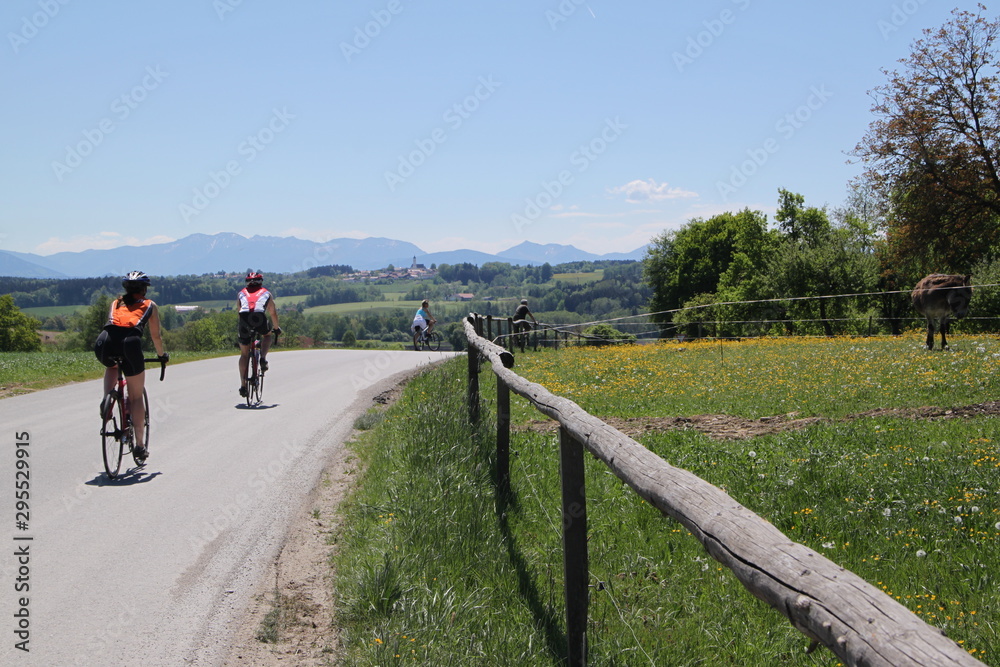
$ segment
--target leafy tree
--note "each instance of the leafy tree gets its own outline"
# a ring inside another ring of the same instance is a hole
[[[23,313],[15,306],[13,297],[7,293],[0,297],[0,352],[33,352],[41,350],[41,342],[36,330],[42,325],[38,320]]]
[[[896,248],[902,254],[916,252],[938,264],[937,270],[960,270],[985,253],[995,252],[1000,236],[1000,78],[997,73],[1000,62],[995,43],[1000,32],[1000,21],[985,19],[982,4],[978,14],[956,10],[943,28],[924,30],[924,38],[916,41],[908,58],[901,61],[902,71],[885,72],[888,82],[872,91],[874,120],[854,152],[867,166],[865,177],[880,191],[889,193],[893,205],[888,227]]]
[[[803,241],[812,245],[830,229],[830,223],[825,210],[812,207],[805,208],[803,195],[779,188],[779,202],[775,217],[779,228],[790,241]]]
[[[540,282],[545,283],[552,279],[553,273],[553,269],[549,262],[545,262],[540,268]]]
[[[583,334],[588,337],[588,345],[594,345],[632,343],[636,341],[637,337],[633,334],[621,332],[608,324],[604,323],[590,326],[583,330]]]
[[[68,342],[67,348],[83,351],[92,349],[97,337],[107,323],[112,299],[105,291],[99,291],[94,295],[92,304],[86,309],[72,316],[70,328],[75,333]]]
[[[768,257],[778,245],[780,234],[767,228],[767,218],[762,212],[745,209],[737,213],[724,213],[705,220],[696,218],[678,230],[665,232],[651,241],[644,264],[644,275],[652,290],[650,305],[655,322],[672,322],[672,312],[699,294],[715,294],[720,284],[731,288],[743,282],[744,278],[762,271]]]
[[[873,253],[864,250],[853,226],[834,227],[830,222],[825,209],[804,206],[804,198],[784,190],[779,190],[779,214],[785,222],[785,228],[790,230],[778,250],[769,261],[765,274],[771,298],[794,297],[811,297],[870,292],[875,288],[878,274],[878,262]],[[831,320],[843,318],[858,311],[856,300],[821,298],[795,302],[788,304],[788,314],[803,319],[818,319],[826,336],[835,334]]]
[[[197,351],[206,351],[232,349],[236,346],[238,322],[238,315],[232,310],[227,311],[207,313],[203,316],[187,322],[178,333],[176,338],[172,337],[165,342],[170,345],[183,349]]]

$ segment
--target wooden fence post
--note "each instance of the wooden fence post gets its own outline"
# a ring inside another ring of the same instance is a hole
[[[506,383],[498,376],[497,381],[497,481],[500,497],[509,497],[510,491],[509,456],[510,434],[510,391]]]
[[[475,425],[479,424],[480,414],[479,381],[479,366],[478,359],[479,353],[472,340],[469,340],[467,345],[468,367],[468,377],[467,400],[469,412],[469,419],[471,424]],[[473,317],[471,314],[468,319],[478,333],[481,327],[481,322],[478,317]]]
[[[562,491],[563,543],[565,590],[568,648],[567,663],[570,667],[585,667],[587,658],[587,643],[586,632],[589,607],[587,525],[583,445],[571,435],[567,429],[560,426],[560,471]]]

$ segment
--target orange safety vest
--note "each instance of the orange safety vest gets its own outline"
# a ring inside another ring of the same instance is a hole
[[[142,299],[130,305],[126,304],[123,299],[116,299],[111,308],[109,315],[108,324],[121,327],[134,328],[142,332],[146,323],[151,315],[153,302],[148,299]]]

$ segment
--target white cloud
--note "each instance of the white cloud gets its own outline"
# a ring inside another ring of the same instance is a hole
[[[697,197],[697,193],[677,187],[670,188],[667,183],[659,184],[651,178],[646,181],[634,180],[622,186],[612,188],[608,191],[613,194],[625,194],[627,202],[638,203]]]
[[[123,235],[117,232],[101,232],[93,235],[85,235],[68,238],[52,237],[35,248],[32,252],[42,255],[47,255],[62,252],[78,252],[91,249],[102,250],[126,246],[137,246],[172,242],[177,239],[163,235],[141,238]]]

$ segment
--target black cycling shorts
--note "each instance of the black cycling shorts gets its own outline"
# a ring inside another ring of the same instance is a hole
[[[245,312],[239,313],[238,326],[238,340],[241,345],[249,345],[251,341],[253,333],[257,332],[261,337],[271,332],[272,328],[266,313],[260,312]]]
[[[118,363],[116,359],[121,359],[121,367],[123,374],[128,378],[144,372],[145,368],[143,356],[141,333],[136,329],[129,327],[107,326],[99,335],[94,346],[94,354],[102,364],[109,368],[113,367]]]

